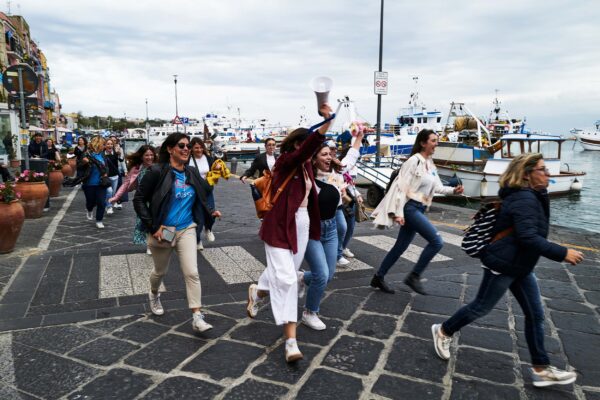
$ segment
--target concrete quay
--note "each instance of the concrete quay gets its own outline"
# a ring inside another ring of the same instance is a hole
[[[453,341],[451,361],[445,362],[436,357],[430,331],[431,324],[441,322],[475,295],[483,272],[478,262],[459,250],[461,227],[468,225],[472,211],[435,203],[429,215],[442,233],[446,245],[425,272],[427,296],[416,295],[401,283],[425,243],[420,237],[391,270],[388,280],[397,291],[391,296],[369,288],[370,278],[395,240],[397,229],[388,231],[374,230],[369,223],[358,224],[350,248],[357,255],[348,268],[339,268],[323,299],[321,316],[328,329],[318,332],[299,325],[298,340],[305,359],[291,366],[284,363],[282,330],[274,325],[269,306],[264,307],[253,321],[245,313],[246,289],[266,265],[263,245],[257,236],[258,226],[248,186],[234,179],[219,182],[215,192],[217,206],[224,214],[215,227],[216,242],[206,243],[198,258],[207,321],[215,327],[204,334],[193,334],[181,272],[174,258],[164,283],[164,317],[151,316],[147,304],[148,276],[152,263],[144,248],[130,243],[135,216],[130,203],[104,220],[106,228],[100,231],[85,216],[83,193],[76,189],[64,189],[43,219],[27,220],[14,253],[0,256],[0,399],[165,399],[169,398],[230,399],[385,399],[600,399],[600,237],[589,232],[553,226],[551,240],[581,247],[587,260],[575,267],[542,259],[536,269],[546,312],[546,347],[555,366],[573,368],[579,374],[575,384],[538,390],[531,385],[528,370],[529,357],[523,332],[523,316],[516,301],[509,294],[489,315],[463,330]]]

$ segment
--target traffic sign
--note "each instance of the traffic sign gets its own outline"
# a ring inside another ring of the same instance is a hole
[[[39,81],[37,76],[33,69],[27,64],[22,63],[10,66],[5,70],[2,76],[2,81],[3,85],[10,95],[15,96],[19,96],[19,75],[18,70],[22,71],[23,88],[24,96],[28,96],[34,94],[37,90]]]
[[[379,71],[375,71],[374,74],[374,93],[378,95],[387,95],[388,83],[388,72]]]
[[[172,121],[173,124],[178,125],[182,124],[181,118],[178,116],[176,116]]]
[[[185,124],[189,124],[189,118],[187,117],[182,117],[180,118],[182,123]]]

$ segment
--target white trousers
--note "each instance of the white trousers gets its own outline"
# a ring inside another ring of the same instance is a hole
[[[299,208],[295,216],[297,235],[297,243],[298,251],[295,255],[291,250],[271,246],[265,243],[265,247],[267,266],[261,275],[258,281],[258,289],[262,291],[269,291],[270,295],[270,302],[276,325],[280,325],[291,322],[297,322],[298,316],[298,277],[297,272],[301,265],[306,249],[308,243],[310,222],[308,212],[306,208]]]

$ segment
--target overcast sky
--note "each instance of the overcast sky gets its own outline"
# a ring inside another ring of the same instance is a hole
[[[150,117],[172,118],[175,113],[173,74],[178,74],[179,115],[198,118],[209,112],[223,112],[229,105],[247,118],[263,117],[286,124],[297,124],[304,109],[310,121],[318,121],[315,98],[307,83],[319,74],[333,78],[332,98],[348,95],[355,100],[360,115],[373,124],[376,120],[377,99],[373,92],[373,73],[378,67],[379,19],[380,2],[376,0],[209,0],[118,0],[51,0],[12,0],[12,14],[22,13],[48,59],[52,86],[59,92],[64,111],[116,116],[145,117],[145,101],[148,97]],[[447,113],[450,101],[463,101],[478,115],[489,116],[495,89],[512,118],[526,117],[531,129],[566,134],[570,128],[590,126],[600,117],[600,1],[518,0],[491,1],[449,0],[389,1],[385,3],[383,69],[389,72],[389,94],[383,97],[382,122],[394,122],[400,108],[405,107],[414,88],[412,76],[419,76],[420,97],[428,107]]]

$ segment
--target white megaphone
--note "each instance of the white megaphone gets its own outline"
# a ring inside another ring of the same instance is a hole
[[[318,107],[318,111],[323,104],[328,102],[329,93],[332,87],[333,83],[332,79],[325,77],[315,77],[310,83],[311,88],[315,92],[317,99]],[[321,115],[320,110],[318,115]]]

